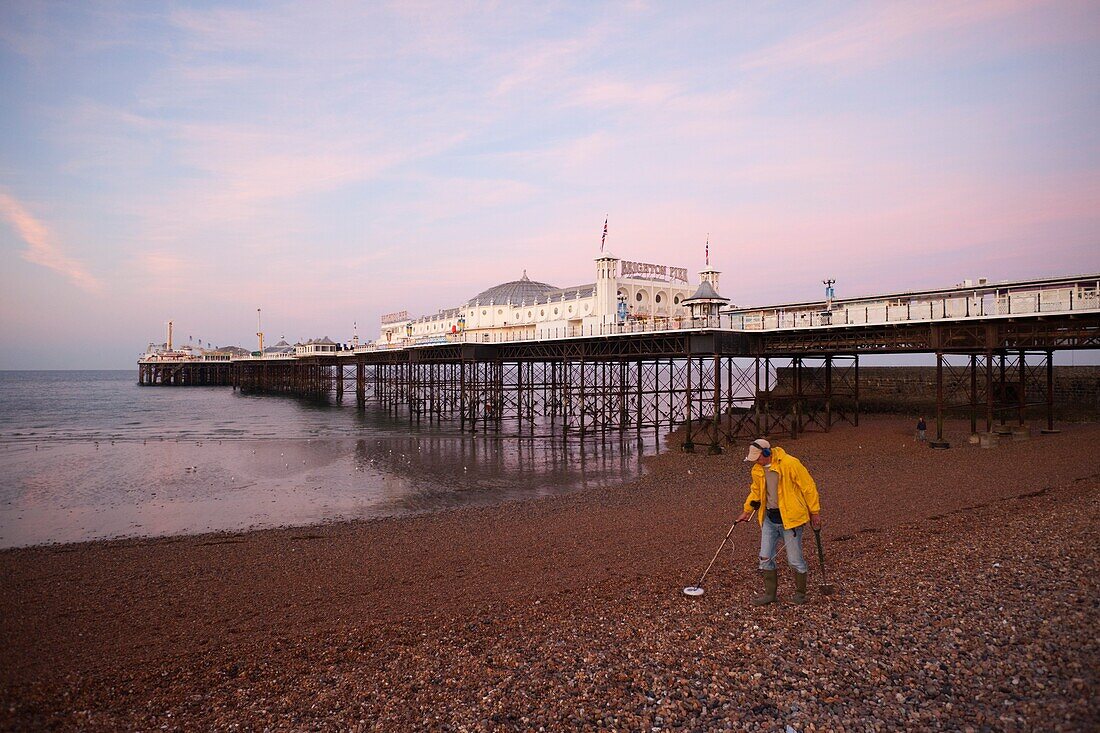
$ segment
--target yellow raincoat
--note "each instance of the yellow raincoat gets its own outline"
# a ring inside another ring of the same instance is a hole
[[[766,495],[765,470],[776,471],[780,476],[777,490],[779,507],[785,529],[792,529],[809,522],[810,514],[820,514],[820,504],[815,482],[801,462],[796,458],[785,453],[782,448],[772,447],[771,464],[766,468],[758,464],[752,465],[752,484],[744,504],[744,511],[752,512],[751,501],[760,501],[757,519],[762,525],[766,504]]]

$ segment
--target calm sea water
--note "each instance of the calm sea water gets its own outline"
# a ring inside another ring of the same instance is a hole
[[[0,372],[0,547],[130,536],[162,535],[316,523],[333,520],[400,515],[562,493],[631,479],[642,473],[641,455],[658,450],[656,437],[595,443],[549,437],[515,438],[460,433],[456,424],[418,426],[373,407],[360,411],[352,404],[339,405],[277,396],[243,395],[226,387],[139,387],[135,371]]]

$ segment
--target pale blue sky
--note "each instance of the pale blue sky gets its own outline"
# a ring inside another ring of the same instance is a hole
[[[836,277],[838,295],[949,285],[968,277],[1010,278],[1100,271],[1100,7],[1095,2],[647,3],[155,3],[34,3],[3,0],[0,20],[0,368],[129,367],[147,342],[160,339],[170,317],[181,335],[252,346],[256,307],[263,307],[269,336],[350,338],[353,320],[371,338],[384,311],[435,312],[521,273],[561,286],[591,282],[604,215],[610,215],[609,248],[621,257],[700,269],[706,233],[725,294],[741,305],[816,298],[823,277]]]

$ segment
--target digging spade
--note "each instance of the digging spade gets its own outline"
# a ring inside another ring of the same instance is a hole
[[[822,582],[819,586],[819,592],[825,596],[834,594],[834,587],[827,583],[827,577],[823,549],[819,529],[813,528],[818,556],[822,574]]]

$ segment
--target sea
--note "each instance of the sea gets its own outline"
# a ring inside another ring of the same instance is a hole
[[[645,472],[641,457],[661,449],[657,435],[581,440],[547,428],[523,437],[490,431],[473,434],[461,431],[456,421],[414,423],[406,411],[394,413],[373,404],[358,410],[353,395],[347,404],[275,395],[244,394],[229,387],[139,387],[136,369],[120,371],[0,371],[0,548],[109,539],[233,531],[409,515],[554,495],[630,481]]]

